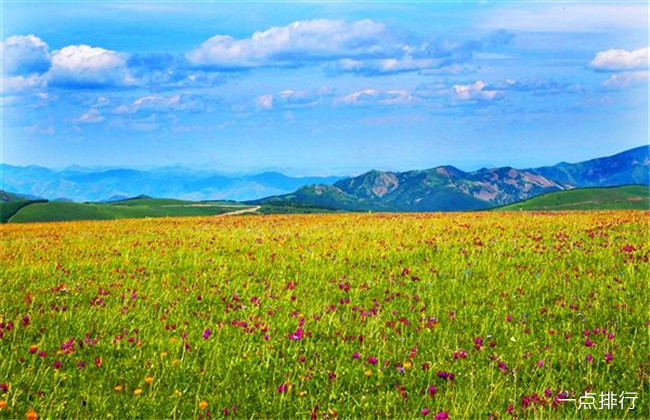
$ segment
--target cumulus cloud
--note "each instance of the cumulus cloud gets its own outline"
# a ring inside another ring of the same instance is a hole
[[[611,75],[602,85],[608,88],[625,88],[630,87],[647,85],[648,81],[648,71],[634,71],[632,72],[624,72]]]
[[[590,64],[591,68],[601,71],[620,71],[646,69],[648,68],[649,47],[646,47],[631,51],[620,49],[611,49],[604,51],[598,52]]]
[[[378,56],[387,55],[393,47],[386,43],[391,37],[385,25],[371,20],[362,20],[350,23],[338,20],[318,19],[314,20],[297,21],[283,27],[273,27],[264,31],[257,31],[249,38],[237,39],[227,35],[215,35],[185,56],[193,66],[232,69],[271,66],[292,66],[301,65],[304,61],[325,60],[347,57]]]
[[[161,95],[153,94],[151,95],[143,96],[136,99],[131,103],[126,105],[121,105],[113,109],[113,112],[117,114],[156,113],[162,113],[178,111],[185,111],[190,112],[199,111],[204,108],[204,103],[198,96],[192,95],[182,95],[178,94],[170,95]]]
[[[86,45],[71,45],[52,52],[52,66],[47,74],[49,84],[63,87],[82,88],[94,88],[131,85],[135,82],[126,67],[127,55],[119,52],[98,47],[93,47]]]
[[[502,96],[502,92],[498,90],[495,90],[490,87],[483,81],[479,80],[472,84],[464,85],[457,84],[452,87],[455,99],[462,101],[491,101],[498,99]]]
[[[385,105],[397,105],[409,103],[414,99],[411,93],[405,90],[399,89],[382,90],[371,88],[365,88],[334,99],[333,104],[354,105],[370,105],[374,104]]]
[[[10,76],[27,75],[38,73],[42,73],[48,70],[50,66],[50,55],[48,45],[39,38],[33,35],[19,35],[12,36],[3,41],[0,48],[0,55],[2,55],[2,73]]]
[[[78,123],[89,124],[94,124],[102,122],[106,119],[104,118],[96,108],[92,108],[74,120],[74,122]]]

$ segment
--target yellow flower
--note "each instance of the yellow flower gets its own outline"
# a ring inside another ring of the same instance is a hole
[[[141,395],[142,393],[142,389],[138,388],[134,390],[133,394],[137,396]]]
[[[5,400],[0,400],[0,410],[2,410],[7,407],[7,404]]]
[[[26,414],[26,416],[27,420],[34,420],[38,419],[38,414],[33,409],[29,409]]]
[[[307,395],[307,391],[303,391],[305,390],[301,391],[300,391],[298,395],[300,396],[298,397],[305,397],[303,396]]]
[[[146,383],[149,385],[150,385],[154,382],[154,378],[150,376],[149,376],[145,378],[144,381]]]
[[[176,397],[180,397],[182,395],[181,391],[177,390],[176,391],[175,389],[174,394]]]
[[[207,401],[203,400],[198,405],[199,409],[201,410],[205,410],[208,406],[208,405]]]
[[[178,363],[178,359],[173,359],[172,362],[173,365],[176,365]]]
[[[123,388],[123,386],[122,385],[119,385],[115,386],[114,390],[119,393],[122,392]]]
[[[409,361],[408,361],[404,363],[404,368],[406,369],[410,369],[412,367],[412,363]]]
[[[171,343],[174,344],[177,342],[177,338],[176,337],[172,337],[170,340]]]
[[[165,358],[169,355],[168,354],[167,352],[161,352],[160,356],[162,357],[160,358]]]
[[[368,377],[372,376],[372,371],[370,370],[366,370],[364,374],[367,378]]]

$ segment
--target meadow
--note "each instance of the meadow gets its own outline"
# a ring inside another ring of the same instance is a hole
[[[397,214],[252,215],[0,225],[1,242],[0,341],[0,418],[337,418],[649,418],[650,343],[648,297],[650,220],[648,211],[605,211],[597,212],[506,212]],[[578,399],[593,394],[596,407],[579,409]],[[601,407],[602,395],[616,394],[616,405]]]

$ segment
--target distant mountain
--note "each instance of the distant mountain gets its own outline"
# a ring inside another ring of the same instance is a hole
[[[533,169],[536,173],[569,187],[581,188],[586,187],[601,187],[633,184],[646,185],[650,183],[650,146],[646,145],[625,151],[616,155],[594,159],[588,161],[572,164],[564,162],[553,166]]]
[[[253,201],[250,204],[268,204],[293,203],[348,210],[405,211],[459,211],[484,209],[516,202],[547,193],[580,187],[637,184],[649,185],[650,147],[644,146],[612,156],[574,164],[562,163],[555,166],[523,170],[507,167],[487,169],[471,172],[465,172],[452,166],[442,166],[427,170],[402,172],[385,172],[373,170],[359,176],[341,180],[331,185],[312,185],[303,187],[292,193]]]
[[[125,198],[144,194],[154,197],[164,197],[191,200],[249,200],[267,196],[288,193],[308,184],[332,184],[342,177],[291,177],[275,172],[267,172],[253,175],[225,176],[213,171],[197,170],[178,167],[168,167],[149,170],[119,169],[106,169],[94,170],[74,166],[58,171],[36,166],[21,167],[3,164],[1,170],[3,175],[1,188],[12,191],[16,191],[52,200],[63,198],[79,202],[94,201],[110,201],[120,197]]]

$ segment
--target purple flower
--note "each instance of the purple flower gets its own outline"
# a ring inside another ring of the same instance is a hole
[[[330,371],[328,374],[328,377],[330,381],[331,381],[335,380],[337,376],[335,372]]]
[[[297,330],[292,333],[289,334],[289,339],[292,340],[299,340],[303,338],[303,330],[302,328],[298,328]]]
[[[356,351],[353,355],[353,359],[358,359],[360,358],[360,354],[357,352]]]
[[[538,360],[537,362],[537,366],[538,368],[542,368],[543,367],[545,363],[544,360]]]
[[[508,314],[506,317],[507,322],[511,322],[512,320],[512,315]]]
[[[86,365],[84,361],[80,361],[77,363],[77,367],[80,369],[84,369]]]
[[[286,383],[283,383],[277,387],[278,392],[281,393],[285,393],[287,391],[288,387]]]
[[[432,397],[437,393],[437,388],[435,386],[431,385],[430,385],[427,390],[429,396]]]
[[[437,374],[438,377],[447,380],[453,380],[455,377],[453,373],[449,372],[442,371],[438,371]]]
[[[30,323],[30,318],[28,314],[27,314],[23,316],[22,321],[24,326],[27,327]]]
[[[591,347],[595,345],[595,343],[589,339],[587,339],[584,341],[584,345],[587,347]]]
[[[424,416],[427,416],[429,413],[430,412],[428,408],[424,408],[421,410],[421,414]]]
[[[606,363],[610,364],[609,363],[613,360],[613,355],[610,353],[605,353],[605,359]]]
[[[203,333],[203,339],[206,340],[209,338],[211,334],[211,330],[208,328],[209,329],[205,329]]]
[[[376,365],[378,363],[378,359],[376,357],[370,356],[367,360],[369,364]]]
[[[57,360],[53,364],[54,369],[58,369],[57,370],[61,368],[62,364],[61,362]]]
[[[0,392],[1,390],[3,394],[4,393],[8,392],[9,388],[9,385],[6,383],[0,383]]]
[[[477,350],[480,350],[483,346],[483,338],[479,336],[480,337],[475,337],[473,341],[474,341],[474,345]]]
[[[586,359],[587,363],[591,363],[594,359],[592,355],[591,354],[587,354]]]
[[[436,420],[444,420],[449,419],[449,413],[447,412],[441,411],[443,412],[438,412],[435,417]]]

